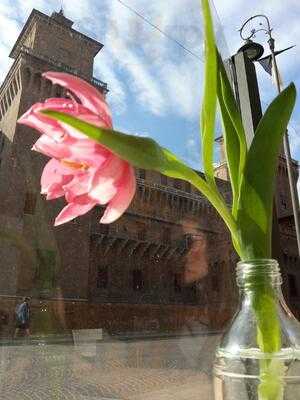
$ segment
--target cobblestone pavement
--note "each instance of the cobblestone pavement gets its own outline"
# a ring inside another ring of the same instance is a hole
[[[209,373],[211,369],[211,356],[215,343],[215,339],[209,339],[184,337],[175,339],[129,342],[113,341],[94,344],[78,343],[74,345],[63,344],[59,345],[50,344],[30,345],[10,345],[0,347],[0,400],[6,400],[64,400],[106,400],[110,399],[139,400],[191,400],[212,400],[211,387],[211,379]]]

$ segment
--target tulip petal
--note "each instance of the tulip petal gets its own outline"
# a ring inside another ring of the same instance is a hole
[[[94,177],[92,184],[92,187],[89,193],[90,198],[96,201],[100,204],[105,204],[109,202],[116,194],[118,189],[117,184],[124,172],[124,169],[127,167],[128,163],[119,158],[112,154],[107,161],[97,172]]]
[[[80,104],[75,103],[72,100],[59,98],[51,98],[42,103],[36,103],[25,113],[18,119],[18,123],[26,125],[37,130],[43,134],[45,134],[53,138],[57,141],[62,140],[67,133],[77,139],[87,139],[86,135],[69,126],[70,125],[63,124],[41,113],[44,110],[48,110],[50,109],[72,115],[86,122],[100,127],[109,128],[112,126],[108,124],[98,115],[93,113],[88,109]]]
[[[89,171],[74,176],[74,179],[67,184],[63,188],[65,193],[66,201],[71,203],[71,202],[75,201],[76,197],[88,193],[92,186],[92,183],[95,173],[96,170],[91,168]]]
[[[66,137],[63,143],[69,150],[69,160],[75,162],[80,163],[84,163],[89,166],[94,166],[92,167],[99,168],[107,160],[112,153],[104,147],[96,142],[86,137],[80,140],[68,137]]]
[[[38,103],[33,105],[29,110],[18,119],[18,123],[26,125],[39,131],[40,133],[45,134],[50,137],[57,141],[62,140],[66,133],[62,127],[62,125],[53,119],[46,117],[35,110],[43,110],[42,103]]]
[[[96,202],[91,201],[87,196],[83,196],[80,200],[78,197],[76,202],[70,203],[64,207],[55,220],[54,226],[57,226],[63,224],[72,220],[77,217],[85,214],[93,208],[96,204]]]
[[[123,176],[118,189],[117,193],[109,203],[100,221],[102,223],[108,224],[113,222],[119,218],[125,211],[129,206],[134,196],[136,188],[136,181],[134,171],[132,167],[129,164]]]
[[[43,154],[47,155],[49,157],[59,159],[67,159],[71,157],[70,147],[65,144],[66,143],[61,142],[57,142],[52,138],[46,135],[42,135],[35,143],[32,148],[32,150],[34,150]]]
[[[50,200],[58,198],[64,196],[64,191],[62,187],[62,185],[58,184],[52,184],[48,189],[46,193],[46,200]]]
[[[44,110],[50,109],[56,111],[63,112],[74,116],[88,123],[101,127],[107,128],[111,128],[111,125],[106,123],[101,117],[100,115],[94,113],[89,109],[81,104],[77,103],[72,100],[63,98],[48,98],[43,105]],[[87,136],[77,131],[77,135],[86,137]],[[36,110],[40,112],[42,110]]]
[[[62,192],[60,196],[55,196],[57,197],[64,195],[64,190],[63,192],[62,186],[67,184],[72,178],[72,171],[69,169],[64,167],[59,161],[55,159],[51,159],[45,166],[42,173],[41,178],[41,193],[50,195],[49,191],[52,192],[51,196],[55,195],[55,193]],[[50,198],[55,198],[54,196]],[[48,195],[47,198],[48,200]]]
[[[107,159],[111,153],[111,152],[95,142],[87,138],[79,140],[67,136],[62,140],[57,142],[52,138],[47,135],[42,135],[35,143],[32,148],[34,150],[53,158],[64,160],[76,163],[82,163],[88,166],[100,167]]]
[[[50,80],[53,84],[57,84],[68,89],[76,95],[81,102],[83,106],[87,107],[92,113],[99,115],[104,122],[107,127],[112,127],[112,120],[110,111],[104,99],[104,96],[95,88],[84,80],[74,76],[66,73],[56,72],[48,71],[50,72],[43,73],[43,77]]]
[[[41,192],[47,195],[47,201],[64,195],[68,204],[62,209],[55,221],[55,226],[60,225],[88,212],[98,204],[108,204],[101,221],[103,223],[109,223],[115,221],[128,207],[135,193],[136,183],[134,171],[128,162],[121,159],[100,144],[68,125],[46,116],[42,111],[49,109],[75,116],[84,121],[100,127],[112,128],[112,121],[110,111],[102,94],[98,92],[95,88],[83,80],[65,73],[49,72],[42,76],[72,91],[75,98],[51,98],[42,103],[36,103],[17,121],[43,133],[34,145],[33,149],[52,158],[44,168],[41,178]],[[77,104],[76,98],[82,102]]]

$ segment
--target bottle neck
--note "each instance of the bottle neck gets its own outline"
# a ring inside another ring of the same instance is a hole
[[[237,284],[240,289],[240,291],[245,293],[250,292],[257,290],[262,290],[262,288],[271,288],[275,290],[280,292],[280,288],[282,283],[282,279],[278,263],[276,260],[270,259],[254,259],[256,260],[240,261],[237,265]]]

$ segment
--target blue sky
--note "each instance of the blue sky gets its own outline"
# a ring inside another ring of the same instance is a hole
[[[199,111],[202,91],[203,53],[201,19],[198,0],[123,0],[173,38],[181,43],[200,58],[195,57],[148,25],[116,0],[63,0],[65,15],[74,21],[74,28],[104,43],[104,49],[96,56],[94,75],[108,83],[110,90],[108,97],[113,113],[115,127],[124,131],[153,137],[163,145],[169,148],[195,168],[201,169],[199,135]],[[214,0],[215,16],[218,41],[224,56],[235,53],[240,46],[240,39],[237,31],[245,19],[254,14],[263,13],[267,14],[271,20],[278,49],[300,42],[300,4],[298,0],[286,0],[284,7],[281,0],[255,0],[248,2],[241,0]],[[2,81],[11,64],[8,55],[22,27],[33,7],[48,14],[60,8],[62,2],[57,0],[0,0],[0,24],[2,33],[0,40],[0,80]],[[280,69],[284,82],[294,81],[300,89],[300,78],[299,74],[300,60],[299,50],[297,47],[278,57]],[[299,100],[291,122],[290,131],[292,153],[296,159],[300,160],[300,102]],[[276,90],[267,74],[258,65],[257,69],[262,99],[264,107],[275,96]],[[265,45],[266,38],[262,33],[256,39]]]

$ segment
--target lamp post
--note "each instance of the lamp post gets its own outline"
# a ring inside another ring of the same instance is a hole
[[[268,37],[268,42],[271,54],[272,68],[272,74],[274,77],[278,93],[281,93],[281,82],[276,59],[275,48],[275,41],[272,35],[272,29],[268,17],[262,14],[258,14],[251,17],[244,22],[240,30],[240,37],[246,42],[239,50],[239,52],[244,52],[250,60],[255,61],[259,60],[264,51],[263,46],[252,41],[252,38],[259,32],[264,32]],[[284,149],[284,153],[286,161],[290,191],[291,195],[292,205],[295,224],[298,252],[300,257],[300,234],[299,211],[299,202],[296,184],[295,180],[293,178],[292,165],[292,161],[287,131],[285,132],[283,141]],[[264,19],[265,25],[260,21],[258,29],[252,28],[248,35],[244,35],[245,29],[250,22],[257,18]]]

